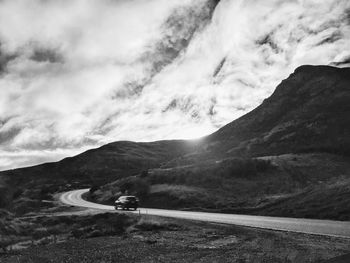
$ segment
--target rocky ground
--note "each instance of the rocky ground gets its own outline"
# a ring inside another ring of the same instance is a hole
[[[342,255],[343,261],[334,260],[328,262],[348,262],[349,257],[344,255],[350,253],[350,239],[274,231],[235,226],[175,219],[168,219],[150,216],[144,216],[140,218],[131,218],[129,222],[138,222],[125,225],[125,231],[112,231],[106,232],[107,226],[100,227],[96,221],[79,219],[80,225],[84,225],[87,233],[79,237],[75,235],[58,235],[55,244],[51,238],[46,242],[40,242],[28,248],[0,254],[0,263],[17,262],[127,262],[291,262],[299,263],[306,262],[322,262]],[[100,216],[96,219],[103,223],[102,219],[106,218],[107,222],[111,223],[111,216]],[[75,224],[64,218],[65,224]],[[93,229],[89,224],[93,224]]]

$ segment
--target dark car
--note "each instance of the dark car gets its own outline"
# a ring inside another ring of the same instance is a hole
[[[138,199],[134,196],[120,196],[115,202],[115,209],[116,209],[120,208],[124,210],[127,209],[134,208],[132,209],[137,210],[138,206]]]

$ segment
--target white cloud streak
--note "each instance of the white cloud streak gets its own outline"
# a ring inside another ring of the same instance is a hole
[[[67,155],[72,155],[89,147],[95,147],[108,142],[124,139],[142,141],[164,139],[198,137],[209,133],[238,117],[255,107],[274,90],[277,84],[297,67],[303,64],[341,64],[350,59],[350,2],[346,0],[328,0],[320,2],[315,0],[266,1],[250,0],[223,0],[219,2],[210,21],[211,7],[206,0],[189,1],[141,0],[98,0],[48,1],[2,0],[0,4],[0,170],[43,162],[57,160]]]

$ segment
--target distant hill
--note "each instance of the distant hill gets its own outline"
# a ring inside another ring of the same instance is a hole
[[[8,178],[7,182],[14,188],[20,188],[16,196],[24,195],[33,200],[40,199],[44,194],[85,186],[96,186],[93,198],[106,203],[119,191],[129,187],[130,192],[144,185],[148,186],[144,200],[145,204],[159,206],[168,202],[169,206],[180,208],[192,207],[258,213],[275,213],[283,198],[288,198],[289,206],[294,195],[315,187],[315,194],[309,194],[309,198],[317,199],[323,188],[319,184],[330,182],[335,185],[330,191],[336,192],[340,183],[342,196],[348,194],[347,186],[349,182],[350,124],[350,68],[338,68],[327,66],[301,66],[285,80],[280,83],[273,94],[254,110],[223,127],[216,132],[199,140],[191,141],[180,140],[143,143],[122,141],[109,144],[58,162],[1,172],[0,176]],[[347,205],[341,213],[343,218],[350,217]],[[292,207],[284,214],[293,213]],[[317,217],[317,211],[309,217]],[[330,218],[335,214],[324,216]],[[108,183],[103,187],[96,187]]]

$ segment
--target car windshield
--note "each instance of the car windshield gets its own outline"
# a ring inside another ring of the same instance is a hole
[[[135,201],[136,199],[136,197],[132,196],[123,196],[125,197],[120,197],[119,200],[120,200]]]

